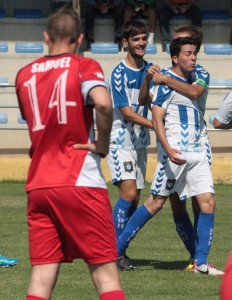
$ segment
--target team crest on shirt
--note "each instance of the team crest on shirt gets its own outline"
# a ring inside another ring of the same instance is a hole
[[[125,172],[131,173],[133,170],[133,165],[131,161],[127,162],[124,162],[124,166]]]
[[[174,186],[176,180],[174,179],[167,179],[166,184],[166,190],[172,190],[172,189]]]
[[[95,75],[99,78],[103,79],[104,77],[103,73],[99,72],[95,72],[94,75]]]

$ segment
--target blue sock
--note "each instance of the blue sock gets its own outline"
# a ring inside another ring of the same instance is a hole
[[[121,198],[119,198],[114,208],[113,213],[114,221],[116,232],[116,238],[118,239],[119,237],[122,233],[128,221],[134,210],[134,202],[130,202],[125,200]]]
[[[121,256],[126,250],[129,245],[130,241],[134,238],[137,233],[153,215],[150,213],[144,205],[143,205],[137,209],[133,214],[127,224],[122,234],[119,238],[117,242],[118,250],[118,255]]]
[[[197,259],[197,255],[198,243],[198,224],[200,211],[194,211],[194,229],[195,243],[195,247],[196,251],[194,259],[195,260]]]
[[[209,253],[213,237],[214,219],[214,214],[205,213],[201,213],[199,214],[198,227],[198,249],[197,262],[197,266],[199,266],[203,264],[207,264],[207,257]]]
[[[187,212],[182,215],[183,216],[178,217],[174,217],[174,221],[176,225],[176,230],[178,234],[182,240],[184,244],[190,255],[190,257],[194,259],[195,255],[195,242],[194,231],[192,223]]]

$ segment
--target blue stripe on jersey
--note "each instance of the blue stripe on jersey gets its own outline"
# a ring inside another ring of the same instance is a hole
[[[145,106],[143,112],[143,117],[146,117],[147,119],[148,111],[149,107],[147,106]]]
[[[162,84],[160,86],[159,84],[157,95],[156,94],[156,99],[153,101],[152,102],[153,105],[156,105],[161,107],[164,102],[166,101],[169,96],[169,95],[174,91],[167,86]]]
[[[195,147],[199,147],[200,143],[200,125],[199,127],[200,122],[199,118],[199,114],[198,110],[194,109],[194,113],[195,125]]]
[[[186,147],[188,143],[188,138],[189,134],[188,129],[188,120],[187,107],[182,105],[178,105],[179,114],[181,130],[181,145],[184,147]]]
[[[114,70],[111,75],[110,80],[110,86],[112,94],[113,95],[115,95],[115,97],[112,97],[114,103],[114,107],[121,107],[128,106],[129,104],[128,100],[125,93],[125,87],[124,80],[123,71],[125,67],[121,62]]]

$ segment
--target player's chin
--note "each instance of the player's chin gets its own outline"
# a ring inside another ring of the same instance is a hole
[[[144,56],[145,54],[145,48],[141,49],[136,49],[135,54],[138,56]]]

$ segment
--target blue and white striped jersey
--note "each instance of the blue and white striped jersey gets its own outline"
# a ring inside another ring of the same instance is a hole
[[[189,152],[201,152],[202,148],[200,138],[200,116],[198,108],[198,103],[196,100],[192,100],[182,95],[171,89],[165,85],[157,85],[152,88],[152,92],[153,96],[152,106],[157,105],[164,108],[166,111],[164,119],[164,123],[166,132],[167,139],[171,147],[176,148],[182,151]],[[177,75],[170,70],[166,70],[166,74],[180,81],[187,82],[187,80]]]
[[[109,79],[109,88],[111,95],[113,103],[113,122],[111,134],[110,146],[111,148],[126,149],[134,149],[143,148],[147,147],[150,143],[150,139],[149,132],[148,128],[135,124],[126,120],[121,112],[120,108],[125,107],[131,107],[133,111],[146,118],[148,113],[148,106],[140,106],[138,103],[138,97],[141,85],[144,79],[147,69],[153,64],[146,61],[141,69],[134,69],[126,65],[125,60],[122,60],[115,68],[112,72]]]
[[[208,94],[208,88],[210,79],[210,75],[209,74],[203,67],[198,64],[195,67],[195,71],[191,73],[191,81],[190,83],[202,85],[205,89],[201,96],[198,99],[198,104],[200,116],[200,126],[201,136],[202,142],[209,142],[209,139],[207,134],[207,130],[206,121],[205,123],[204,117],[206,106],[206,102]]]
[[[206,123],[204,119],[204,117],[206,106],[206,102],[208,94],[208,88],[210,79],[210,75],[209,74],[201,65],[197,64],[196,63],[195,69],[190,75],[187,81],[190,84],[197,84],[203,86],[205,89],[201,96],[198,99],[198,105],[200,116],[200,128],[202,143],[206,142],[210,142],[207,134],[207,128]],[[164,74],[169,75],[167,72],[171,69],[170,68],[166,68],[160,71]]]

